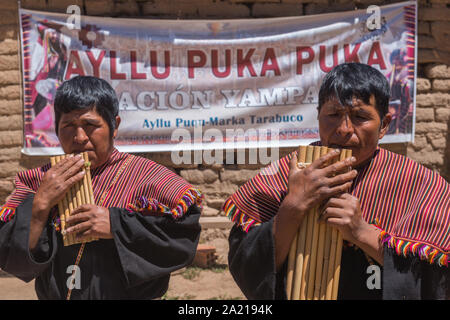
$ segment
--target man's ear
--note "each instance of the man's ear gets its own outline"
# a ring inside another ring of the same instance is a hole
[[[379,140],[382,139],[387,132],[389,127],[389,125],[392,119],[392,114],[388,112],[385,115],[381,122],[379,134]]]
[[[113,134],[113,138],[117,138],[116,137],[118,133],[118,129],[121,122],[121,120],[120,116],[116,116],[115,121],[115,128]]]

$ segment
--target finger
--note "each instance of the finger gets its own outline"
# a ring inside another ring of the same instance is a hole
[[[337,185],[333,187],[329,187],[327,188],[321,193],[325,195],[324,199],[325,198],[329,198],[338,197],[343,193],[347,193],[348,191],[351,187],[353,182],[351,181],[350,181],[343,184]]]
[[[90,210],[92,205],[90,204],[85,204],[78,206],[76,209],[75,208],[71,214],[72,215],[76,215]]]
[[[330,198],[326,201],[320,206],[322,210],[320,211],[323,211],[328,208],[335,207],[333,208],[338,208],[343,207],[344,203],[345,205],[345,200],[344,200],[339,197],[333,197],[331,198]]]
[[[77,182],[82,180],[85,174],[85,171],[81,171],[69,178],[64,182],[64,186],[66,191],[72,187],[73,185],[77,183]]]
[[[79,234],[84,232],[90,229],[91,227],[91,222],[87,221],[81,223],[79,223],[66,229],[66,234]]]
[[[64,172],[81,158],[71,154],[69,155],[60,161],[53,167],[57,173],[61,174]]]
[[[58,190],[58,195],[56,196],[57,202],[61,201],[64,197],[70,188],[74,185],[79,181],[81,181],[86,172],[82,171],[81,171],[74,176],[63,182],[55,182],[59,185],[57,186]],[[56,177],[52,176],[50,177],[53,179]]]
[[[78,160],[76,162],[72,163],[70,167],[65,167],[64,166],[65,170],[62,174],[62,175],[66,180],[78,173],[79,171],[83,169],[84,164],[84,160],[81,156],[81,158],[78,158]],[[78,155],[74,157],[74,158],[78,157]]]
[[[342,220],[342,219],[345,215],[345,210],[341,208],[329,207],[323,211],[323,212],[320,218],[320,220],[324,220],[327,221],[331,218],[339,219]]]
[[[339,218],[330,218],[326,220],[326,223],[331,226],[337,228],[345,226],[345,221],[343,219]]]
[[[328,178],[328,184],[331,188],[332,187],[344,184],[352,181],[356,178],[357,174],[357,172],[356,170],[352,170],[346,173],[338,174],[336,176]]]
[[[70,159],[74,156],[72,155],[67,155],[66,157],[55,163],[55,165],[52,165],[52,170],[57,171],[62,167],[63,167],[66,162],[72,160]]]
[[[326,166],[326,164],[330,162],[335,158],[339,156],[340,152],[340,150],[338,149],[334,149],[334,150],[330,152],[316,160],[312,162],[311,166],[309,166],[313,169],[320,169]]]
[[[75,225],[79,223],[84,222],[89,220],[89,215],[86,213],[78,213],[80,214],[73,215],[73,214],[66,219],[66,223],[70,225]]]
[[[292,172],[297,169],[298,169],[298,159],[297,152],[294,152],[290,161],[290,172]]]
[[[349,157],[344,160],[333,163],[324,168],[324,173],[325,171],[326,176],[331,177],[336,175],[342,172],[347,172],[356,161],[356,157]]]
[[[359,198],[355,197],[349,193],[344,193],[340,195],[338,199],[345,200],[345,201],[352,200],[352,201],[355,200],[359,200],[357,199]]]

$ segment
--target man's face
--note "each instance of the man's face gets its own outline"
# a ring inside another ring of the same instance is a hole
[[[353,97],[353,106],[342,106],[336,98],[332,99],[323,104],[318,115],[320,139],[323,145],[330,147],[352,149],[352,154],[356,159],[355,167],[359,166],[371,158],[377,147],[379,139],[383,137],[386,132],[392,115],[386,114],[382,122],[375,106],[375,99],[373,95],[369,99],[369,104],[365,104],[362,100]]]
[[[105,163],[113,149],[113,139],[117,134],[120,118],[116,116],[116,126],[112,138],[110,135],[110,130],[107,123],[94,109],[88,110],[76,110],[69,113],[63,113],[59,121],[58,135],[62,148],[66,154],[83,152],[87,151],[92,168],[98,167]]]

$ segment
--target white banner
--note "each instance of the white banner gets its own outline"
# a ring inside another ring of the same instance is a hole
[[[318,140],[317,106],[318,92],[322,78],[337,64],[351,61],[369,64],[384,73],[391,83],[392,95],[390,110],[395,116],[389,132],[382,142],[399,142],[412,141],[414,136],[416,49],[416,2],[405,2],[381,7],[372,6],[365,10],[309,16],[281,18],[241,20],[147,20],[92,17],[32,11],[20,9],[24,79],[24,153],[36,155],[57,153],[61,150],[54,130],[53,99],[57,87],[63,81],[78,75],[94,75],[107,80],[116,91],[120,104],[121,123],[116,145],[120,151],[134,152],[295,146]]]

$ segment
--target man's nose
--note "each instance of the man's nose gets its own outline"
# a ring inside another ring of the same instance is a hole
[[[343,136],[352,135],[354,132],[354,128],[351,120],[349,116],[345,114],[337,130],[337,132],[338,134]]]
[[[89,138],[86,133],[82,127],[78,127],[75,134],[74,139],[75,143],[80,144],[84,144],[88,142],[89,140]]]

